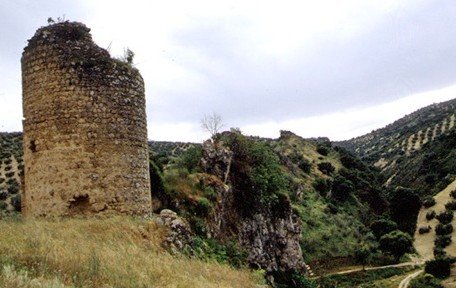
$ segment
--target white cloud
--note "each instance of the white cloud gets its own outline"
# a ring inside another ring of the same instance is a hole
[[[456,85],[440,89],[416,94],[383,104],[369,107],[361,107],[349,109],[339,112],[311,117],[295,119],[287,121],[270,122],[258,123],[244,126],[240,129],[246,134],[274,138],[279,137],[279,130],[289,130],[303,137],[315,137],[324,136],[328,137],[332,140],[345,140],[368,133],[375,129],[383,127],[402,117],[430,104],[441,102],[456,98]]]

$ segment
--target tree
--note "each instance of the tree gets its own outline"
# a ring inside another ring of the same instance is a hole
[[[416,221],[419,211],[421,207],[421,201],[419,197],[413,190],[399,187],[395,190],[393,195],[390,200],[391,206],[391,218],[398,224],[398,228],[402,231],[408,232],[411,236],[414,232],[416,227]]]
[[[374,221],[370,226],[370,228],[377,239],[378,239],[384,235],[389,233],[395,230],[397,230],[397,225],[395,222],[388,219],[381,219]]]
[[[349,197],[354,191],[355,189],[354,185],[351,181],[340,175],[336,175],[334,178],[332,186],[331,195],[337,200],[342,201],[346,201]]]
[[[211,115],[205,115],[201,120],[201,126],[204,131],[208,132],[211,136],[211,138],[213,138],[220,132],[224,125],[222,119],[220,115],[216,113],[212,113]]]
[[[357,262],[363,265],[363,270],[365,270],[365,266],[369,263],[372,255],[370,248],[366,245],[360,245],[355,251],[355,255],[354,255]]]
[[[449,277],[451,273],[451,266],[454,262],[454,260],[450,258],[446,257],[441,257],[443,258],[439,258],[432,260],[430,260],[425,263],[425,272],[434,276],[435,277],[442,279]]]
[[[396,230],[382,236],[379,241],[379,249],[382,251],[390,254],[394,257],[396,262],[399,262],[399,260],[404,254],[412,251],[413,243],[411,236],[399,230]]]

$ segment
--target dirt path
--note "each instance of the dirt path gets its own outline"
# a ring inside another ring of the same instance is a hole
[[[391,268],[398,268],[412,266],[418,266],[424,264],[421,262],[406,262],[402,263],[384,266],[370,267],[365,267],[364,271],[377,270]],[[357,269],[353,269],[342,271],[336,272],[324,275],[324,277],[328,276],[337,275],[342,275],[354,273],[363,271],[363,270],[363,268],[355,268]]]
[[[416,278],[418,276],[422,273],[424,272],[424,270],[420,270],[415,272],[414,272],[410,274],[405,278],[401,281],[398,287],[399,288],[407,288],[409,285],[412,279]]]
[[[414,242],[414,246],[416,250],[423,260],[429,260],[434,258],[433,253],[435,234],[435,226],[439,223],[437,219],[433,219],[429,221],[426,218],[426,213],[433,210],[438,214],[445,210],[445,204],[454,199],[450,196],[450,192],[456,189],[456,180],[455,180],[443,190],[437,194],[434,198],[436,200],[436,204],[432,207],[428,208],[422,208],[419,213],[417,220],[417,229],[414,236],[415,240]],[[446,249],[447,253],[451,256],[456,256],[456,244],[452,242]],[[428,233],[424,234],[418,234],[418,228],[427,226],[431,226],[432,230]],[[456,239],[456,228],[452,235],[452,239]],[[456,217],[452,223],[454,228],[456,226]]]

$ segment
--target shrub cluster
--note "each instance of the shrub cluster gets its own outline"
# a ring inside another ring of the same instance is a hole
[[[317,146],[317,151],[320,155],[325,156],[327,156],[329,152],[329,150],[326,146],[320,145]]]
[[[325,197],[327,194],[331,189],[331,185],[332,185],[331,181],[321,178],[316,178],[313,184],[314,189],[322,196]]]
[[[453,232],[453,228],[452,224],[444,224],[440,223],[436,226],[435,233],[436,231],[436,235],[447,235],[452,233]]]
[[[423,204],[424,207],[427,208],[434,206],[436,203],[435,199],[433,197],[429,197],[425,199],[422,204]]]
[[[451,222],[453,218],[453,211],[449,210],[447,210],[443,212],[437,215],[436,214],[436,219],[440,221],[439,222],[443,224],[447,224]]]
[[[450,245],[452,241],[450,235],[437,235],[435,239],[434,244],[436,248],[444,248]]]
[[[456,199],[456,190],[454,190],[450,192],[450,195],[451,197]]]
[[[426,214],[426,219],[429,221],[435,218],[436,217],[436,213],[433,209],[432,211],[428,211]]]
[[[434,276],[435,277],[443,279],[448,277],[450,275],[451,269],[451,264],[455,262],[454,261],[453,259],[446,257],[442,257],[444,258],[438,258],[434,260],[427,261],[425,265],[425,272]]]
[[[336,175],[338,176],[335,176],[332,185],[332,196],[337,200],[342,201],[346,201],[349,197],[355,190],[355,186],[354,185],[351,181],[340,175]]]
[[[410,288],[444,288],[439,282],[439,280],[435,278],[431,275],[429,274],[425,274],[425,275],[417,277],[410,282]]]
[[[328,175],[332,174],[335,170],[335,168],[331,163],[327,162],[322,162],[317,165],[319,170],[324,174]]]
[[[425,234],[430,232],[431,231],[431,227],[428,225],[429,226],[420,227],[419,230],[419,234]]]
[[[446,204],[445,203],[445,208],[448,210],[456,210],[456,200],[452,200],[454,201],[451,201]]]

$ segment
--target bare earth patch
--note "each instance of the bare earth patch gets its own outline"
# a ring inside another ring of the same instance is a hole
[[[435,219],[428,221],[426,218],[426,212],[434,210],[438,214],[445,210],[445,204],[454,199],[450,196],[450,192],[456,189],[456,180],[455,180],[443,190],[434,197],[436,203],[433,207],[427,208],[422,208],[419,213],[417,221],[417,231],[415,231],[415,239],[414,246],[416,250],[423,259],[424,260],[429,260],[434,258],[433,253],[435,234],[435,228],[439,221]],[[451,256],[456,256],[456,245],[454,242],[446,248],[446,252]],[[424,234],[418,234],[418,228],[427,226],[431,226],[432,230],[428,233]],[[452,239],[456,239],[456,231],[453,231],[452,235]],[[456,219],[453,219],[452,225],[456,228]]]

